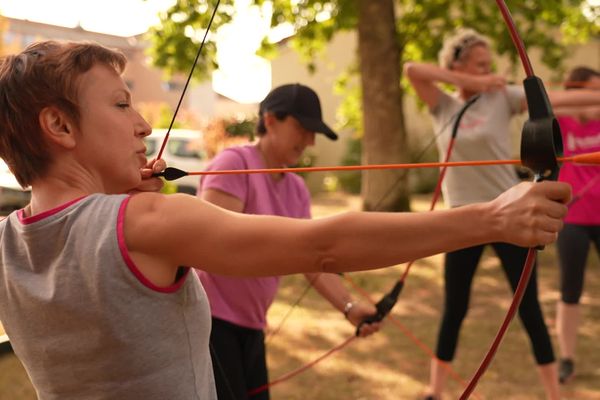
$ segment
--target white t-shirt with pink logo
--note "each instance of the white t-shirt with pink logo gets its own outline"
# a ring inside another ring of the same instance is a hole
[[[450,161],[501,160],[513,158],[509,126],[512,117],[521,112],[521,105],[525,95],[522,87],[508,85],[504,90],[482,93],[479,99],[467,110],[461,121]],[[514,167],[509,165],[496,165],[481,167],[457,167],[448,169],[442,186],[444,200],[447,206],[454,207],[480,202],[490,201],[519,182]],[[455,119],[464,102],[455,94],[442,93],[438,105],[431,111],[436,132],[442,131],[436,140],[439,154],[445,155],[450,141],[452,128]]]
[[[292,173],[286,173],[281,180],[275,181],[269,174],[209,175],[203,177],[198,190],[216,189],[236,197],[244,203],[244,214],[273,215],[297,218],[310,218],[310,195],[302,178]],[[262,329],[266,326],[266,314],[275,296],[279,281],[279,277],[245,278],[223,276],[199,270],[198,273],[210,302],[212,316],[247,328]],[[208,165],[208,170],[222,170],[266,168],[257,146],[249,145],[226,149]]]

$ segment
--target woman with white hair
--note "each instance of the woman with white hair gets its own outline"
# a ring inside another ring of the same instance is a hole
[[[405,73],[421,99],[427,104],[437,129],[442,129],[444,122],[453,118],[468,99],[476,95],[481,95],[464,115],[455,143],[453,161],[484,159],[509,159],[511,154],[509,123],[513,116],[527,109],[524,91],[520,86],[508,85],[505,78],[492,72],[493,56],[489,40],[473,30],[463,28],[445,41],[439,56],[439,65],[409,62],[405,66]],[[439,399],[443,391],[448,371],[447,366],[454,358],[461,326],[468,309],[472,281],[480,259],[486,244],[448,253],[445,257],[444,275],[445,281],[445,306],[439,334],[435,360],[432,360],[429,392],[426,399]],[[512,166],[493,166],[484,168],[454,168],[447,171],[443,185],[443,193],[446,204],[451,208],[491,199],[519,181],[517,175]],[[559,399],[558,378],[554,352],[538,299],[536,274],[534,272],[519,309],[519,315],[531,342],[539,373],[548,398]],[[489,243],[499,258],[513,291],[517,287],[528,249],[504,243]],[[579,105],[600,103],[600,94],[582,90],[569,92],[549,92],[552,105]],[[447,125],[437,140],[439,153],[444,154],[451,137],[451,130]],[[448,84],[455,87],[455,93],[445,93],[438,84]]]

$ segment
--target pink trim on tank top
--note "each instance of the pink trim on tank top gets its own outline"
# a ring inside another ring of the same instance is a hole
[[[124,227],[125,211],[128,203],[131,197],[129,196],[124,199],[119,210],[117,222],[117,234],[119,249],[124,260],[129,269],[136,278],[145,286],[152,290],[163,293],[172,293],[177,291],[183,284],[189,273],[190,268],[187,269],[182,277],[178,281],[171,285],[164,287],[157,286],[148,279],[139,269],[131,258],[128,251],[124,236]]]
[[[77,198],[67,202],[59,206],[54,208],[35,215],[34,216],[26,217],[24,214],[24,209],[17,210],[17,216],[20,222],[24,225],[31,224],[40,221],[45,218],[49,217],[61,211],[87,197],[86,195],[81,197]]]

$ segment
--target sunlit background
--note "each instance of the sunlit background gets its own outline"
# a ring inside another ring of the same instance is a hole
[[[149,27],[159,22],[158,13],[167,10],[176,0],[112,0],[90,1],[58,0],[0,0],[0,14],[9,17],[68,27],[80,26],[87,31],[98,32],[122,36],[133,36],[146,32]],[[237,0],[236,5],[238,15],[232,23],[221,28],[217,33],[218,51],[217,60],[221,68],[213,74],[213,88],[216,92],[241,103],[256,103],[264,97],[271,87],[271,71],[269,61],[255,55],[262,38],[269,33],[268,18],[262,18],[260,10],[255,6],[250,6],[250,0]]]
[[[290,27],[282,27],[273,33],[269,31],[270,10],[268,1],[261,10],[256,6],[252,6],[250,0],[236,0],[237,16],[231,24],[221,27],[217,34],[218,51],[217,60],[221,68],[214,72],[212,86],[216,92],[241,103],[256,103],[264,97],[271,87],[271,70],[269,62],[255,54],[263,37],[268,34],[275,41],[292,34]],[[9,17],[68,27],[80,26],[87,31],[98,32],[122,36],[133,36],[146,32],[149,27],[159,22],[158,13],[168,9],[176,0],[88,0],[84,1],[66,0],[0,0],[0,14]],[[589,8],[600,7],[600,0],[588,0]]]

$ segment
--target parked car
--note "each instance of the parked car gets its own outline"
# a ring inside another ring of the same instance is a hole
[[[0,213],[5,214],[24,207],[29,203],[31,197],[31,193],[29,189],[22,189],[4,161],[0,159]]]
[[[204,169],[207,160],[203,148],[203,137],[202,132],[197,130],[177,129],[172,129],[164,151],[161,157],[166,161],[167,166],[181,169],[185,171],[198,171]],[[146,154],[149,159],[157,156],[166,134],[167,129],[153,129],[153,133],[145,139],[147,149]],[[191,194],[195,194],[199,181],[199,176],[186,176],[173,182],[177,187],[177,191]]]

